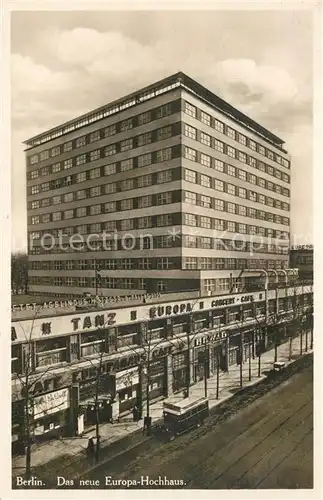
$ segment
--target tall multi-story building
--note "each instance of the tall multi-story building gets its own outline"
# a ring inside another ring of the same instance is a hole
[[[150,293],[200,290],[202,294],[224,293],[246,287],[259,279],[262,269],[282,269],[288,266],[290,214],[290,160],[283,146],[283,141],[183,73],[178,73],[165,79],[26,141],[29,257],[29,280],[31,293],[65,296],[96,292],[97,278],[96,268],[100,268],[99,293],[105,295],[146,292]],[[89,244],[82,243],[90,236]]]

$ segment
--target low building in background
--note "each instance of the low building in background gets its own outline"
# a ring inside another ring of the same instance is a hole
[[[298,273],[299,279],[304,280],[313,281],[314,248],[313,245],[301,245],[299,246],[295,246],[291,248],[290,253],[290,263],[291,267],[298,269]]]

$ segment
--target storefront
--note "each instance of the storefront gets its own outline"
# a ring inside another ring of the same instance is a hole
[[[70,393],[69,388],[64,388],[59,390],[41,395],[34,398],[31,412],[34,422],[34,435],[36,440],[41,441],[68,434],[69,424]]]
[[[119,403],[119,414],[129,411],[136,403],[138,399],[138,393],[140,389],[139,384],[139,367],[137,367],[128,369],[115,373],[116,387],[116,392]]]
[[[188,357],[187,351],[173,354],[172,359],[173,383],[173,392],[175,393],[185,389],[187,387],[188,379],[188,369],[187,365]]]

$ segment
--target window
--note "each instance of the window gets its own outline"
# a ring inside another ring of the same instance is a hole
[[[280,170],[276,169],[275,170],[275,177],[279,179],[282,179],[282,172]]]
[[[197,226],[197,219],[196,215],[192,214],[184,214],[184,225],[195,226]]]
[[[239,161],[244,162],[242,163],[246,163],[247,161],[247,155],[244,153],[240,151],[238,151],[238,157]]]
[[[167,148],[157,151],[156,157],[156,161],[159,163],[160,162],[167,161],[172,159],[172,148]]]
[[[172,214],[164,214],[162,215],[158,215],[157,218],[156,223],[157,221],[157,227],[166,226],[172,225]]]
[[[189,115],[195,118],[196,118],[196,114],[197,110],[196,107],[185,101],[184,104],[184,112]]]
[[[40,207],[40,203],[38,199],[37,201],[35,201],[31,202],[31,207],[32,209],[36,209]]]
[[[148,196],[145,196],[138,198],[138,208],[144,208],[148,207],[152,205],[152,199],[151,195],[146,195]]]
[[[116,183],[109,183],[111,184],[106,184],[104,187],[104,193],[107,194],[111,194],[116,192],[117,190],[117,188]]]
[[[104,224],[104,230],[109,231],[114,231],[116,228],[116,221],[106,221]]]
[[[86,137],[84,136],[82,136],[76,139],[76,148],[78,148],[86,145]]]
[[[206,249],[212,249],[212,239],[209,237],[201,237],[201,248]]]
[[[228,165],[227,167],[227,171],[228,175],[233,176],[235,177],[236,175],[236,168],[234,166]]]
[[[236,192],[236,188],[235,185],[228,183],[227,184],[227,193],[231,195],[235,196]]]
[[[246,234],[247,230],[247,228],[246,224],[242,223],[239,223],[238,226],[238,232],[244,234]]]
[[[172,170],[166,170],[157,173],[157,183],[161,183],[170,182],[172,181]]]
[[[65,170],[69,169],[73,167],[73,161],[71,157],[70,159],[64,160],[63,165],[64,170]],[[85,158],[85,155],[81,155],[84,156]],[[79,158],[78,156],[77,158]],[[77,164],[79,164],[78,162]]]
[[[152,267],[152,259],[148,258],[141,258],[139,259],[138,260],[138,269],[151,269]]]
[[[220,160],[216,159],[215,158],[214,166],[215,170],[222,172],[224,172],[224,162]]]
[[[157,141],[166,139],[171,137],[172,135],[172,126],[168,125],[157,130]],[[196,139],[196,129],[187,125],[185,125],[184,131],[185,135],[194,139]]]
[[[227,129],[227,133],[228,137],[232,138],[232,139],[236,140],[236,131],[230,127],[228,125]]]
[[[214,229],[221,231],[225,230],[224,229],[224,220],[218,219],[214,219]]]
[[[201,153],[200,161],[202,165],[206,166],[207,167],[211,167],[211,157],[205,154]]]
[[[132,210],[133,208],[133,199],[124,199],[126,200],[121,200],[120,205],[120,209],[123,210]]]
[[[197,181],[197,173],[188,169],[185,169],[185,181],[192,182],[192,183],[196,183]]]
[[[253,191],[249,191],[249,200],[255,202],[257,201],[257,193]]]
[[[249,182],[255,185],[257,180],[256,176],[252,174],[249,174]]]
[[[101,204],[98,204],[90,206],[90,215],[97,215],[101,213]]]
[[[223,142],[216,139],[214,141],[214,149],[222,153],[224,152],[224,144]]]
[[[220,121],[216,119],[214,121],[214,128],[218,131],[222,133],[224,133],[224,124]]]
[[[201,133],[200,138],[200,142],[205,145],[210,146],[211,146],[211,137],[209,135],[202,132]]]
[[[210,126],[211,124],[211,116],[208,114],[202,111],[201,112],[201,122],[202,122],[207,125]]]
[[[46,207],[51,205],[51,199],[49,198],[43,198],[41,201],[41,205],[42,207]]]
[[[256,215],[257,213],[255,208],[250,208],[249,207],[248,212],[249,217],[254,218],[256,218]]]
[[[216,258],[215,260],[214,258],[214,265],[215,269],[224,269],[224,265],[225,263],[224,259],[220,258]]]
[[[88,172],[90,172],[89,176],[90,174],[90,179],[95,179],[100,177],[101,175],[101,171],[100,167],[99,167],[92,169]]]
[[[104,209],[105,213],[114,212],[116,211],[116,202],[114,201],[110,202],[108,202],[104,204]]]
[[[31,194],[38,194],[40,192],[39,187],[39,185],[35,186],[32,186],[31,189]]]
[[[211,178],[208,176],[201,174],[200,182],[201,186],[209,188],[211,188]]]
[[[52,220],[55,221],[60,221],[62,217],[61,216],[61,212],[53,212],[52,216]]]
[[[216,179],[213,181],[215,181],[214,184],[214,188],[219,191],[224,191],[224,182],[220,180]]]
[[[191,204],[196,205],[197,201],[197,194],[192,192],[186,191],[185,192],[185,197],[184,201]]]
[[[289,211],[289,204],[284,202],[282,202],[282,209],[286,211]]]
[[[197,133],[196,128],[189,126],[191,125],[184,124],[184,135],[192,139],[196,140],[196,135]]]
[[[133,189],[134,184],[134,180],[132,178],[130,179],[126,179],[120,182],[120,187],[121,191],[125,191]]]
[[[268,181],[267,182],[267,189],[273,191],[274,189],[274,184],[272,182]]]
[[[268,165],[267,166],[267,173],[272,176],[274,175],[274,168]]]
[[[152,178],[151,174],[146,174],[148,175],[141,176],[137,178],[137,187],[140,188],[150,186],[152,183]]]
[[[74,216],[74,210],[68,210],[64,212],[64,218],[65,220],[70,219],[72,219]]]
[[[152,157],[151,153],[149,153],[142,155],[138,156],[138,167],[143,167],[151,164],[152,162]]]
[[[203,228],[211,229],[211,218],[205,216],[201,216],[200,221],[200,226]]]
[[[96,141],[100,140],[100,131],[98,130],[93,132],[92,132],[89,137],[90,144],[91,143],[96,142]]]
[[[120,151],[125,151],[129,150],[133,148],[133,139],[131,138],[129,139],[127,139],[120,142]]]
[[[130,170],[133,168],[133,160],[131,157],[130,159],[122,160],[120,164],[120,171],[122,172]]]
[[[87,207],[78,207],[76,210],[76,217],[85,217],[87,214]]]
[[[267,157],[272,160],[274,160],[274,154],[271,150],[267,150]]]
[[[273,207],[274,203],[274,199],[270,197],[267,197],[266,200],[266,204],[269,206]]]
[[[39,177],[39,170],[33,170],[32,172],[31,170],[30,177],[31,179],[35,179]]]
[[[115,155],[116,153],[116,145],[114,144],[110,145],[109,145],[104,148],[104,155],[105,157]]]
[[[185,238],[185,246],[189,248],[196,248],[197,246],[197,237],[195,236],[190,235],[186,235]]]
[[[41,170],[41,176],[48,176],[49,174],[49,167],[43,167]]]
[[[204,207],[205,208],[211,208],[211,198],[209,196],[201,195],[200,206]]]
[[[258,202],[262,204],[265,204],[265,196],[261,194],[259,194],[258,197]]]
[[[66,186],[70,186],[72,183],[72,176],[67,176],[63,178],[63,185]]]
[[[139,229],[148,228],[152,226],[152,219],[149,215],[148,217],[142,217],[138,218],[138,227]]]
[[[123,230],[129,230],[133,229],[134,225],[133,224],[133,219],[125,219],[120,221],[120,229]]]
[[[282,194],[282,186],[278,185],[275,185],[275,189],[276,193],[281,194]]]
[[[131,118],[121,121],[120,126],[120,130],[121,132],[129,130],[133,128],[133,123],[132,118]]]
[[[143,146],[147,144],[151,143],[152,139],[151,132],[147,132],[149,133],[145,133],[138,136],[137,141],[138,147]]]
[[[43,161],[49,159],[49,151],[47,150],[40,152],[40,161]]]
[[[265,147],[259,144],[258,145],[258,151],[261,155],[265,155]]]
[[[172,259],[165,257],[167,258],[158,258],[157,261],[157,269],[171,269],[172,267]]]
[[[238,178],[243,181],[247,181],[247,174],[244,170],[240,170],[239,168],[238,173]]]
[[[72,202],[74,197],[74,193],[68,193],[63,196],[63,200],[66,204],[68,202]]]
[[[284,173],[282,173],[282,179],[283,181],[288,183],[290,182],[290,178],[289,175],[288,175]]]
[[[83,154],[76,157],[76,164],[77,166],[83,164],[87,163],[86,162],[86,154]]]
[[[249,156],[248,159],[248,164],[252,167],[256,168],[257,164],[256,159],[252,157]]]
[[[288,197],[290,196],[290,192],[289,189],[286,188],[282,188],[282,193],[283,195]]]
[[[267,213],[266,216],[267,221],[273,222],[274,218],[273,214],[271,213]]]
[[[257,147],[256,142],[250,139],[249,140],[249,148],[253,150],[254,151],[256,151]]]
[[[57,195],[59,196],[54,196],[52,199],[52,203],[53,205],[60,204],[61,202],[61,195]]]
[[[258,186],[262,188],[265,188],[266,184],[266,183],[265,179],[261,178],[258,178]]]
[[[109,176],[107,175],[112,175],[116,173],[116,163],[112,163],[104,166],[104,175]]]
[[[105,138],[112,136],[116,134],[116,124],[112,124],[104,129],[104,134]]]
[[[172,113],[172,103],[168,103],[164,105],[157,109],[156,116],[157,119],[159,119],[163,117],[168,116]]]
[[[59,155],[60,153],[60,146],[57,146],[51,149],[51,157],[54,157]]]
[[[224,200],[216,199],[214,200],[215,206],[215,210],[222,211],[224,211]]]
[[[147,123],[151,121],[151,113],[149,110],[148,112],[140,113],[142,114],[138,115],[138,125],[142,125]]]
[[[162,205],[172,203],[172,192],[167,192],[165,193],[158,193],[157,196],[157,200],[156,198],[157,205]]]
[[[197,153],[196,150],[193,149],[186,146],[184,148],[184,154],[185,158],[194,161],[196,161],[196,157]]]
[[[90,161],[94,161],[100,158],[100,149],[96,149],[98,150],[94,150],[90,152]]]
[[[40,220],[40,217],[38,216],[32,216],[31,219],[31,223],[32,225],[39,224]]]
[[[56,163],[52,165],[52,173],[55,173],[60,172],[61,168],[61,164],[60,163]]]
[[[227,212],[230,213],[235,214],[236,212],[236,205],[233,203],[227,202]]]
[[[258,210],[258,219],[263,220],[267,219],[266,218],[266,213],[264,211],[260,210]]]
[[[247,194],[247,190],[244,188],[239,187],[238,190],[238,196],[242,198],[246,198]]]
[[[42,183],[40,186],[41,188],[41,192],[44,192],[49,190],[50,189],[50,185],[49,182],[44,182],[46,183]]]
[[[235,232],[236,230],[235,226],[235,222],[228,221],[227,224],[227,228],[228,232]]]
[[[184,258],[184,268],[187,269],[196,269],[197,267],[197,258],[195,257],[188,257]]]
[[[238,210],[237,210],[239,215],[244,216],[246,216],[247,210],[248,209],[244,206],[240,205],[238,205]]]
[[[94,197],[102,195],[101,194],[101,186],[94,186],[96,187],[90,188],[90,197]]]
[[[76,175],[76,183],[80,183],[86,181],[86,172],[81,172]]]

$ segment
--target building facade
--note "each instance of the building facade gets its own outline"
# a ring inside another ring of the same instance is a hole
[[[314,249],[313,245],[302,245],[296,246],[291,248],[290,253],[290,262],[292,267],[298,269],[298,275],[301,280],[313,281],[313,276],[314,254]]]
[[[95,417],[95,405],[97,393],[101,422],[109,421],[130,410],[135,405],[144,405],[148,392],[150,401],[165,397],[183,390],[205,377],[215,373],[218,363],[221,370],[229,370],[235,365],[258,353],[258,349],[265,350],[271,347],[275,335],[278,343],[289,333],[289,326],[295,335],[295,321],[304,328],[310,328],[313,308],[313,285],[308,285],[259,291],[247,294],[217,295],[203,298],[174,300],[133,306],[109,307],[102,309],[73,309],[68,312],[56,314],[54,309],[25,312],[19,320],[13,312],[12,327],[12,389],[13,441],[19,441],[24,433],[24,416],[26,409],[26,393],[30,396],[28,405],[32,431],[35,439],[46,439],[54,435],[75,435],[78,431],[78,422],[81,417],[85,426],[93,424]],[[29,391],[25,390],[27,373]]]
[[[26,141],[29,265],[29,288],[31,293],[66,297],[98,292],[104,295],[121,295],[125,293],[151,293],[199,290],[204,294],[225,293],[240,289],[257,280],[261,269],[283,269],[288,267],[290,212],[290,159],[283,147],[283,141],[184,74],[179,73],[128,96]],[[99,281],[95,271],[100,268]]]

